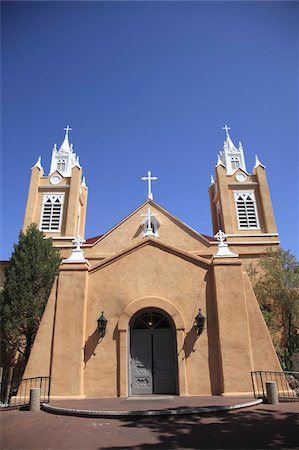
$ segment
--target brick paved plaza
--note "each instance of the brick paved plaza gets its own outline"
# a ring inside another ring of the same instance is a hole
[[[298,403],[282,403],[278,405],[270,405],[262,404],[255,407],[227,412],[197,415],[158,417],[129,417],[120,419],[106,418],[86,418],[63,416],[41,412],[18,411],[14,410],[1,412],[1,449],[35,450],[86,449],[92,450],[105,449],[166,449],[171,448],[210,449],[266,449],[299,448],[298,428],[299,422]]]

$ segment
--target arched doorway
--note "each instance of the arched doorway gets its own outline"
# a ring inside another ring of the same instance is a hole
[[[146,309],[134,315],[130,323],[130,391],[131,395],[168,394],[177,394],[177,354],[176,335],[174,325],[172,320],[164,311],[157,309]]]

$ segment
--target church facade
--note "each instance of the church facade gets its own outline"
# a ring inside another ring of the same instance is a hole
[[[241,144],[236,147],[230,136],[228,127],[224,127],[226,136],[209,189],[214,238],[196,232],[154,201],[151,186],[155,179],[149,171],[144,179],[148,184],[148,197],[146,201],[104,235],[85,239],[84,234],[88,191],[79,161],[69,141],[69,128],[67,126],[64,140],[60,148],[54,147],[49,175],[45,175],[39,158],[32,170],[24,222],[24,231],[30,223],[36,223],[46,236],[52,237],[54,245],[60,249],[63,260],[44,313],[25,372],[24,377],[51,376],[51,396],[60,398],[107,397],[162,394],[187,395],[226,395],[251,393],[251,370],[280,370],[280,365],[246,271],[249,262],[254,261],[270,247],[278,249],[279,241],[264,167],[257,158],[252,173],[246,170],[244,151]]]

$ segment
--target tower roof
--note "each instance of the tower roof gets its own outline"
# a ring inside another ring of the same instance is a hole
[[[229,128],[226,124],[225,126],[221,128],[224,129],[226,132],[226,140],[224,142],[224,149],[232,150],[234,151],[238,150],[234,144],[229,134],[230,126]]]
[[[69,144],[69,140],[68,135],[69,131],[73,129],[68,126],[67,127],[63,129],[65,130],[65,135],[64,140],[58,151],[58,153],[72,153],[72,145]]]
[[[230,128],[226,125],[222,128],[226,133],[226,139],[224,142],[223,150],[221,150],[218,156],[218,160],[217,165],[222,164],[226,167],[227,175],[231,175],[239,168],[243,169],[247,173],[246,168],[244,155],[243,148],[241,142],[239,142],[239,147],[235,146],[231,138],[229,132]]]
[[[73,129],[68,126],[64,128],[65,132],[65,136],[63,141],[58,151],[55,143],[52,154],[52,158],[51,165],[50,174],[57,170],[65,177],[70,177],[72,168],[77,165],[81,169],[77,155],[73,151],[73,144],[69,144],[69,135],[68,137],[69,131]]]

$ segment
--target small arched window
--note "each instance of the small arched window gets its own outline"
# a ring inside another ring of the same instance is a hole
[[[66,169],[66,159],[64,158],[59,158],[57,161],[57,170],[61,172],[64,172]]]
[[[171,325],[169,321],[166,316],[156,311],[149,311],[142,314],[138,317],[137,317],[132,326],[132,329],[160,329],[171,328]]]
[[[157,217],[151,217],[150,225],[150,229],[152,234],[154,237],[158,237],[159,236],[158,232],[159,222],[156,218]],[[146,218],[143,222],[142,224],[143,228],[143,232],[144,236],[149,236],[150,234],[148,226],[148,219]]]
[[[232,156],[231,159],[231,166],[233,170],[234,170],[240,167],[240,160],[238,156]]]

